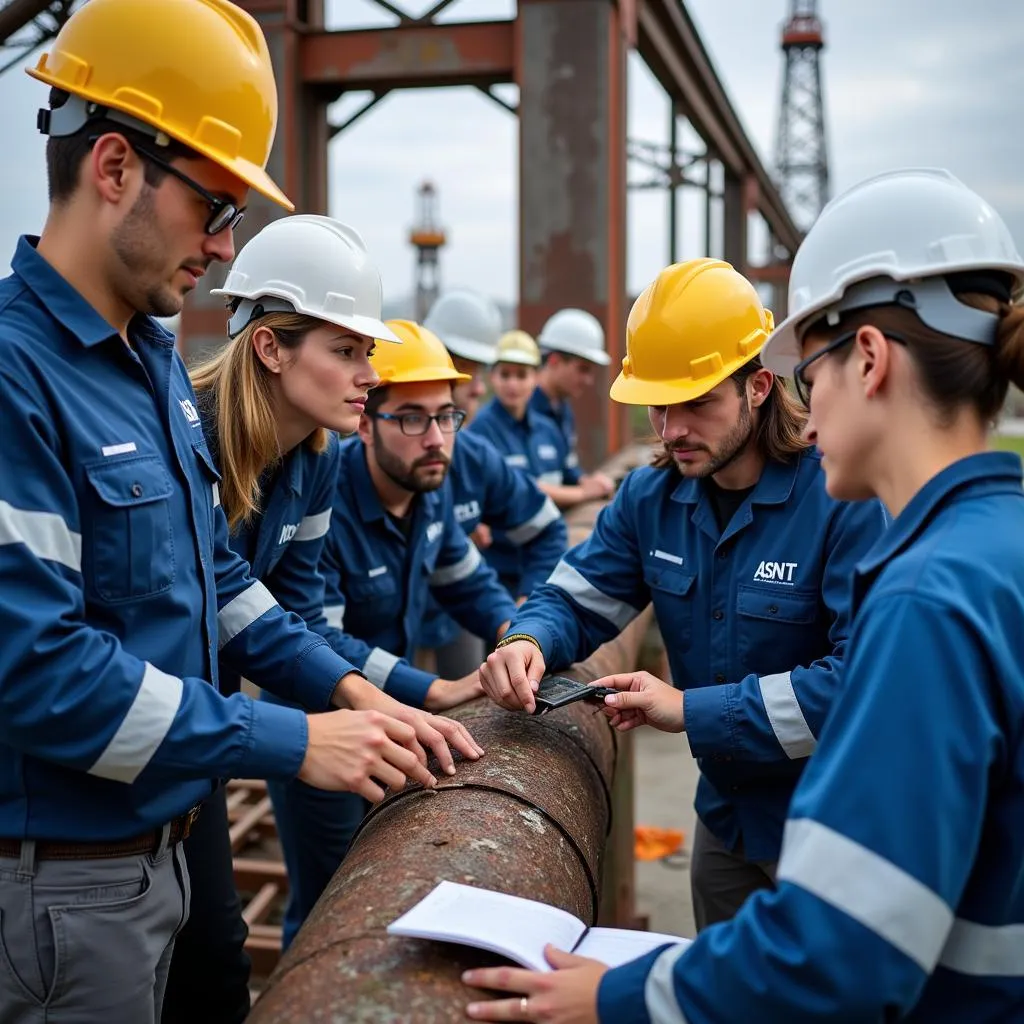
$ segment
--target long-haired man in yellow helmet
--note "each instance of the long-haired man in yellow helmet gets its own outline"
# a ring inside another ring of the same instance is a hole
[[[628,692],[609,697],[608,713],[621,730],[644,724],[685,733],[701,768],[691,878],[697,927],[729,918],[751,892],[772,886],[788,800],[821,728],[838,680],[849,624],[849,579],[854,565],[885,527],[880,504],[846,505],[827,496],[819,457],[799,439],[804,416],[783,385],[758,360],[773,323],[751,284],[721,260],[701,259],[667,267],[636,301],[627,322],[627,355],[610,394],[617,401],[646,406],[663,447],[654,464],[631,473],[585,543],[568,553],[544,586],[533,592],[481,674],[486,691],[505,708],[533,707],[533,686],[544,674],[587,656],[652,602],[667,648],[672,684],[639,672],[601,681]]]
[[[371,685],[318,635],[287,614],[231,548],[216,470],[186,371],[170,336],[151,317],[173,314],[211,263],[233,258],[232,234],[251,188],[291,206],[265,171],[276,123],[276,90],[265,39],[254,19],[228,0],[90,0],[73,14],[30,74],[50,86],[50,101],[37,122],[48,137],[46,159],[51,206],[41,238],[21,238],[0,293],[0,640],[0,1012],[4,1023],[102,1021],[154,1024],[159,1020],[174,942],[188,915],[189,889],[183,844],[220,778],[303,778],[314,786],[380,795],[377,781],[400,787],[409,777],[433,785],[416,727],[376,711],[358,709],[354,693]],[[319,714],[218,692],[218,660],[242,675]]]

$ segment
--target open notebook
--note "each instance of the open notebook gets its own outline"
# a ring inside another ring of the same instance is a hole
[[[665,944],[689,944],[690,940],[675,936],[642,931],[586,926],[572,914],[543,903],[494,891],[443,880],[422,900],[388,926],[388,934],[458,943],[492,951],[531,969],[550,971],[543,952],[546,943],[602,962],[611,967],[625,963]]]

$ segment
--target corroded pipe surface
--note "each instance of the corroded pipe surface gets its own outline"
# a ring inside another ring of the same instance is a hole
[[[462,1019],[468,991],[458,978],[463,968],[495,957],[460,947],[386,936],[385,927],[444,879],[505,891],[559,906],[590,924],[596,918],[601,853],[609,824],[609,790],[614,768],[615,744],[605,719],[592,705],[576,704],[536,718],[502,710],[484,698],[455,710],[488,752],[477,762],[464,762],[431,793],[412,786],[383,800],[365,819],[347,857],[273,975],[249,1019],[254,1024],[277,1022],[442,1022]]]

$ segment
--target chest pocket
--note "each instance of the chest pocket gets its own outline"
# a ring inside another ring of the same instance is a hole
[[[391,571],[372,578],[365,577],[354,580],[350,578],[346,581],[346,623],[350,620],[353,613],[358,611],[374,618],[378,613],[386,611],[399,612],[398,584]]]
[[[781,587],[739,585],[737,592],[737,608],[738,616],[737,643],[742,659],[762,674],[784,670],[821,656],[819,631],[816,627],[818,620],[818,594],[813,591],[799,591]],[[768,651],[771,659],[770,663],[764,662]]]
[[[87,466],[85,472],[95,499],[90,509],[89,542],[92,564],[86,583],[101,600],[113,602],[142,598],[168,590],[176,577],[170,504],[173,482],[158,456],[141,456],[136,458]]]
[[[669,646],[676,650],[685,651],[689,650],[692,640],[694,612],[693,607],[695,574],[659,560],[644,563],[644,578],[650,592],[660,630]]]

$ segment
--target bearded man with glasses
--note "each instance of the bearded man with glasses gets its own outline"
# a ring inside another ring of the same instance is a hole
[[[320,568],[326,584],[324,613],[330,628],[323,633],[335,651],[359,668],[368,679],[398,701],[433,711],[445,710],[483,693],[477,669],[460,679],[442,679],[409,663],[430,594],[466,630],[495,641],[502,637],[516,605],[457,522],[448,472],[456,435],[466,416],[453,402],[452,386],[469,378],[457,371],[445,346],[435,334],[411,321],[393,320],[385,324],[403,344],[378,346],[369,359],[381,382],[369,393],[357,436],[342,443],[338,484]],[[370,805],[358,794],[336,794],[293,780],[268,784],[289,877],[290,894],[283,925],[283,944],[286,949],[344,857],[356,827]]]

